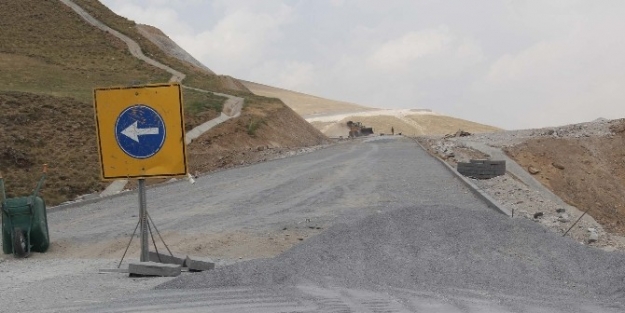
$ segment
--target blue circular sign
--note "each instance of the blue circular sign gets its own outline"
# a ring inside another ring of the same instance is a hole
[[[153,109],[147,105],[140,104],[127,107],[118,117],[115,126],[115,134],[116,140],[119,146],[125,153],[134,158],[143,159],[151,157],[157,153],[162,147],[166,136],[166,131],[164,122],[161,116]]]

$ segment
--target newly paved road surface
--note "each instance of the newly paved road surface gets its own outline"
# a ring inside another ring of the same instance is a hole
[[[184,181],[148,190],[147,195],[149,212],[161,232],[175,231],[192,234],[242,230],[258,233],[296,226],[307,219],[325,228],[334,223],[355,220],[369,215],[412,205],[442,204],[462,207],[468,210],[490,210],[445,168],[410,140],[399,137],[379,137],[372,140],[359,141],[334,146],[308,154],[268,162],[247,167],[224,171],[201,177],[193,186]],[[128,195],[50,214],[49,221],[52,225],[52,238],[80,242],[101,242],[105,240],[118,238],[135,228],[138,211],[137,194]]]
[[[204,274],[185,274],[177,279],[131,279],[119,274],[95,275],[107,261],[102,259],[79,261],[74,259],[91,245],[103,250],[122,247],[136,223],[137,195],[133,194],[48,214],[52,241],[63,243],[46,256],[27,260],[7,260],[0,264],[0,270],[11,279],[0,282],[0,304],[6,307],[19,307],[47,312],[65,311],[84,312],[473,312],[623,312],[625,259],[622,253],[609,253],[585,247],[547,232],[537,224],[523,219],[511,219],[488,208],[445,168],[410,140],[399,137],[376,137],[337,145],[308,154],[215,173],[199,178],[194,186],[182,181],[148,190],[149,212],[162,232],[201,241],[223,233],[244,233],[250,238],[277,234],[286,229],[297,229],[307,239],[274,258],[241,262]],[[35,301],[23,296],[24,291],[37,296]],[[64,257],[77,271],[64,267]],[[29,275],[28,262],[32,262],[30,271],[43,276]],[[243,259],[259,257],[252,252]],[[16,284],[21,286],[21,292],[13,291]],[[252,250],[258,247],[239,244]]]

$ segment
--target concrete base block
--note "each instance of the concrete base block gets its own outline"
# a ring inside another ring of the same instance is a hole
[[[187,256],[186,261],[185,259],[185,264],[188,268],[190,272],[199,272],[204,271],[211,270],[215,268],[215,264],[212,262],[203,261],[195,260],[192,259]]]
[[[151,262],[139,262],[135,263],[130,263],[128,270],[130,276],[147,276],[170,277],[175,277],[181,275],[181,266],[172,264],[166,264]]]
[[[148,258],[150,262],[154,262],[168,264],[172,264],[182,266],[184,266],[184,259],[170,256],[171,255],[166,255],[150,251],[149,253],[148,251]]]

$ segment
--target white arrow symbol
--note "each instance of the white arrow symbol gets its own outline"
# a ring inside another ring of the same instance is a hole
[[[158,135],[159,133],[159,128],[146,128],[142,129],[138,128],[138,122],[136,121],[131,125],[129,126],[121,132],[122,134],[139,143],[139,136],[146,135]]]

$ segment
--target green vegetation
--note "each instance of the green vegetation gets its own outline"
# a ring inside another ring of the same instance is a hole
[[[260,124],[266,124],[265,120],[261,118],[252,118],[249,123],[247,129],[247,134],[255,138],[257,129],[262,125]]]
[[[139,81],[145,83],[154,83],[167,82],[170,75],[166,72],[148,65],[130,55],[125,48],[125,44],[111,35],[89,26],[76,14],[59,1],[20,0],[22,1],[0,1],[0,91],[20,91],[71,97],[87,103],[92,103],[92,89],[99,86],[126,85],[133,81]]]
[[[82,102],[69,98],[62,98],[17,92],[0,93],[0,165],[0,169],[6,181],[8,197],[22,196],[30,194],[41,174],[42,164],[49,164],[50,173],[41,193],[48,203],[53,205],[64,201],[73,199],[77,196],[100,190],[106,185],[99,178],[99,163],[95,135],[95,125],[92,108],[86,108]]]
[[[192,90],[184,88],[183,91],[184,108],[186,113],[192,115],[196,115],[206,111],[211,110],[217,112],[221,112],[223,109],[223,105],[227,98],[215,95],[211,93],[205,93]]]

